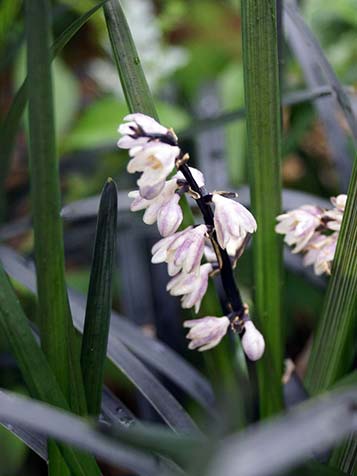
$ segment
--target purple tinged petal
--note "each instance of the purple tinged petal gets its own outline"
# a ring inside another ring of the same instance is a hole
[[[175,194],[168,201],[161,206],[157,215],[157,222],[159,231],[162,236],[165,237],[172,234],[177,230],[181,223],[183,219],[183,214],[181,208],[178,203],[181,197],[177,194]]]
[[[185,321],[183,325],[186,327],[190,328],[187,338],[192,340],[189,345],[189,349],[194,349],[198,348],[199,351],[207,350],[217,345],[225,335],[229,327],[230,323],[229,319],[226,316],[219,318],[211,316],[207,316],[207,317],[195,320]]]

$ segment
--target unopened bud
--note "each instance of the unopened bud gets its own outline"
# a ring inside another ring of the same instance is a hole
[[[259,360],[262,356],[264,352],[265,348],[265,342],[263,337],[261,333],[257,330],[252,321],[248,320],[244,326],[245,331],[242,340],[242,346],[245,353],[250,360],[253,361]]]

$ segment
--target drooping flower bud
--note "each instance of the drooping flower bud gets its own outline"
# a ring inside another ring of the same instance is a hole
[[[257,225],[253,215],[241,204],[233,200],[214,193],[212,199],[213,203],[215,204],[214,223],[218,242],[221,247],[229,249],[231,253],[241,242],[242,244],[247,234],[248,233],[252,233],[256,231]]]
[[[186,337],[191,340],[189,347],[190,350],[197,349],[200,351],[208,350],[218,345],[227,332],[230,322],[226,316],[220,317],[207,316],[203,318],[192,320],[184,321],[183,326],[190,329],[190,330]]]
[[[137,152],[137,148],[131,149],[130,153],[134,150],[132,158],[129,162],[127,167],[128,173],[143,172],[137,183],[139,188],[140,195],[144,198],[148,200],[155,198],[164,188],[166,179],[173,169],[175,164],[175,160],[181,151],[178,147],[160,143],[154,142],[147,144]]]
[[[153,199],[147,200],[141,197],[139,191],[133,191],[128,194],[129,197],[134,199],[130,206],[131,211],[145,210],[143,218],[144,223],[150,225],[157,221],[159,231],[162,236],[166,237],[174,233],[181,224],[183,217],[182,210],[178,203],[180,199],[179,195],[175,193],[177,186],[175,178],[168,181],[167,180],[161,193]]]
[[[160,241],[153,246],[152,251],[152,263],[167,262],[168,264],[168,272],[170,276],[173,276],[182,270],[186,273],[198,273],[200,264],[202,258],[204,247],[204,242],[207,229],[206,225],[200,225],[194,228],[188,227],[182,232],[178,232],[171,236]]]
[[[182,295],[181,304],[183,308],[190,308],[195,306],[195,312],[198,313],[202,299],[206,292],[208,284],[209,273],[214,269],[210,263],[206,263],[201,265],[199,270],[199,274],[193,273],[187,274],[183,272],[172,278],[169,282],[166,289],[170,292],[171,295],[176,296]]]
[[[259,360],[262,356],[264,352],[265,348],[265,343],[264,339],[262,335],[256,328],[251,320],[247,320],[244,325],[244,333],[242,339],[242,346],[245,353],[250,360],[253,361]]]
[[[181,223],[183,219],[183,213],[181,208],[179,204],[180,196],[176,193],[167,201],[166,201],[160,209],[157,216],[157,223],[159,231],[162,237],[166,237],[172,234],[177,230]]]
[[[331,197],[331,202],[334,206],[336,208],[342,212],[344,212],[346,204],[347,199],[347,195],[345,194],[341,194],[335,197]]]

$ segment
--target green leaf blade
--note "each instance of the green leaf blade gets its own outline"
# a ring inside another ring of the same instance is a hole
[[[99,209],[92,265],[87,301],[81,353],[81,365],[89,415],[99,416],[101,405],[102,390],[104,375],[104,365],[106,356],[111,310],[112,292],[112,279],[116,238],[117,210],[117,189],[114,181],[109,179],[103,188]]]
[[[24,380],[31,395],[36,398],[47,402],[53,405],[64,409],[69,410],[69,406],[60,388],[44,354],[38,345],[33,335],[28,321],[25,315],[10,283],[1,265],[0,268],[0,329],[7,338]],[[86,474],[89,476],[97,476],[100,474],[98,468],[94,459],[87,455],[82,455],[78,456],[75,451],[68,447],[62,449],[65,459],[68,463],[74,475],[79,476]]]
[[[357,316],[356,312],[357,292],[357,160],[355,159],[353,172],[351,177],[346,206],[342,222],[332,269],[332,275],[330,279],[322,313],[315,336],[311,355],[305,380],[305,384],[309,392],[314,395],[327,389],[350,370],[355,353],[355,337]]]
[[[1,165],[0,172],[0,221],[4,214],[4,185],[10,166],[11,156],[15,145],[16,137],[20,122],[25,109],[28,97],[27,86],[27,77],[25,79],[17,92],[13,100],[10,108],[6,116],[1,125],[0,144],[0,161]],[[107,0],[104,0],[70,24],[54,42],[51,47],[51,59],[53,60],[62,50],[85,23],[90,19],[92,15],[100,9]]]
[[[282,259],[282,250],[281,241],[274,231],[277,216],[281,209],[280,159],[281,155],[280,105],[276,13],[276,2],[272,0],[243,0],[242,5],[243,59],[247,122],[248,148],[252,210],[257,220],[258,228],[253,239],[253,255],[255,283],[255,311],[261,329],[266,341],[266,350],[263,359],[258,362],[258,378],[259,382],[261,417],[268,416],[282,409],[282,398],[281,379],[283,364],[281,299]]]
[[[148,115],[156,119],[158,118],[155,106],[140,61],[127,21],[119,0],[109,0],[103,7],[108,31],[121,83],[128,107],[131,112],[140,112]]]

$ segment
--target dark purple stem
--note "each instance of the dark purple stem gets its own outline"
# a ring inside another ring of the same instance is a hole
[[[219,246],[214,228],[214,215],[211,206],[206,197],[210,197],[204,186],[200,188],[192,175],[190,170],[186,163],[176,166],[184,176],[191,189],[201,197],[195,200],[203,216],[205,223],[210,231],[210,236],[220,267],[220,272],[222,283],[227,299],[227,308],[236,316],[243,317],[245,310],[239,291],[234,278],[231,261],[227,252]]]

